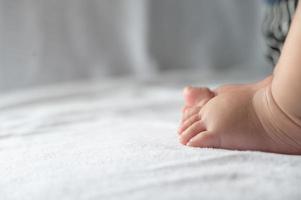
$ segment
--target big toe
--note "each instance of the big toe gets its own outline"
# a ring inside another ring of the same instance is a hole
[[[193,147],[210,148],[221,148],[220,140],[220,136],[209,131],[204,131],[191,138],[187,144],[185,145]]]
[[[206,102],[215,96],[215,93],[208,88],[206,87],[195,87],[189,86],[185,88],[183,94],[184,92],[185,106],[189,107],[194,106],[198,104],[202,104]]]

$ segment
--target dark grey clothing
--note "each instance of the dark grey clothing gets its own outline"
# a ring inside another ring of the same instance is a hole
[[[290,25],[297,6],[298,0],[266,0],[267,6],[266,14],[265,19],[263,25],[263,30],[266,42],[268,49],[266,56],[270,62],[274,65],[276,64],[280,55],[281,51],[283,45],[289,30]]]

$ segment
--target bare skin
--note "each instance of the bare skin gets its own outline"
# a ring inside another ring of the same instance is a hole
[[[240,85],[226,85],[213,90],[206,88],[199,88],[187,87],[184,91],[185,105],[183,111],[183,116],[179,131],[179,138],[181,143],[188,146],[197,147],[208,147],[228,149],[247,150],[253,150],[289,154],[296,154],[301,155],[301,58],[301,7],[299,4],[293,22],[278,63],[273,74],[262,81],[257,83]]]

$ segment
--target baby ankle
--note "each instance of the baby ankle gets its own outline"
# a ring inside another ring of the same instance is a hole
[[[270,85],[257,91],[254,96],[253,100],[255,111],[265,131],[275,143],[276,147],[274,148],[278,148],[283,145],[287,147],[291,153],[301,153],[301,128],[300,124],[296,119],[289,115],[278,106],[272,94]]]

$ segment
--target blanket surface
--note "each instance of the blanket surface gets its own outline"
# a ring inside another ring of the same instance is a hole
[[[61,199],[69,200],[80,199],[232,199],[301,199],[301,156],[286,155],[258,152],[211,149],[188,148],[179,144],[176,131],[180,117],[180,113],[182,101],[180,87],[166,84],[142,83],[127,79],[108,81],[100,83],[77,83],[45,87],[1,96],[0,105],[0,200],[20,200]]]

